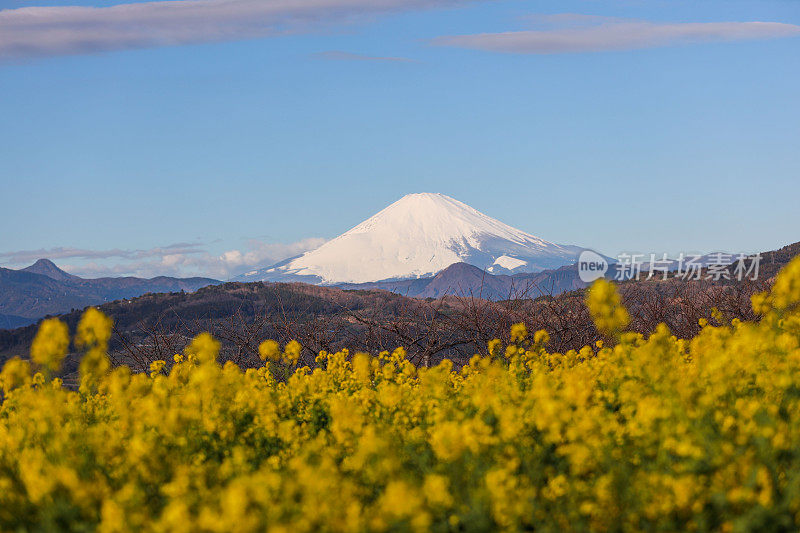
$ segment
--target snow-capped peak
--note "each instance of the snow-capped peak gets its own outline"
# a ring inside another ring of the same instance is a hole
[[[512,227],[484,214],[457,200],[439,193],[416,193],[405,196],[345,233],[314,250],[265,270],[247,279],[294,279],[324,283],[362,282],[431,276],[454,263],[465,262],[484,269],[491,267],[493,273],[528,271],[532,272],[573,263],[582,248],[555,244]]]
[[[482,234],[490,234],[519,243],[534,242],[544,245],[546,241],[516,229],[486,215],[455,199],[440,193],[413,193],[405,196],[334,240],[343,239],[350,235],[377,231],[386,232],[388,237],[397,233],[398,228],[432,242],[448,242],[454,239]]]

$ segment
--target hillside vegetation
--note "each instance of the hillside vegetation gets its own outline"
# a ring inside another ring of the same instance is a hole
[[[800,259],[794,259],[777,278],[771,291],[752,296],[753,321],[726,320],[717,309],[697,323],[700,330],[692,339],[679,339],[662,323],[646,336],[627,331],[631,318],[614,286],[601,279],[586,295],[587,308],[602,340],[577,350],[555,351],[547,331],[530,332],[522,323],[511,326],[508,343],[494,339],[458,371],[448,359],[429,369],[412,364],[403,349],[372,354],[344,350],[318,353],[315,370],[300,364],[301,344],[264,341],[257,349],[263,364],[246,370],[230,362],[218,363],[219,342],[202,333],[180,354],[152,362],[148,373],[133,374],[125,365],[112,369],[107,351],[112,321],[92,308],[78,322],[74,343],[83,352],[78,390],[67,390],[55,375],[69,347],[68,327],[54,318],[43,323],[31,349],[32,363],[14,358],[0,371],[0,530],[199,531],[506,531],[539,530],[788,531],[800,528]]]

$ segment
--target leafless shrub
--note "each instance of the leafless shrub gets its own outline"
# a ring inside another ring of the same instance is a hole
[[[511,324],[523,322],[531,332],[542,328],[550,334],[550,350],[562,352],[589,344],[601,338],[585,308],[583,290],[554,295],[552,287],[523,284],[513,288],[504,300],[482,299],[480,290],[466,293],[456,288],[438,299],[407,298],[382,291],[349,291],[298,284],[231,284],[229,291],[241,298],[210,315],[182,313],[170,308],[162,310],[158,318],[115,331],[114,364],[128,364],[134,371],[146,371],[152,361],[159,359],[171,362],[173,354],[180,352],[192,337],[203,331],[211,332],[222,344],[221,359],[246,368],[260,364],[257,345],[265,339],[272,338],[282,343],[295,339],[303,345],[301,364],[313,365],[315,356],[321,351],[334,352],[344,347],[376,353],[403,345],[413,363],[428,366],[448,357],[457,364],[465,364],[474,353],[485,352],[487,343],[494,338],[507,339]],[[718,283],[669,279],[621,283],[619,291],[632,316],[631,330],[646,333],[653,331],[658,323],[665,323],[676,336],[689,339],[699,331],[698,319],[709,318],[714,307],[726,319],[754,320],[749,296],[768,287],[767,282]]]

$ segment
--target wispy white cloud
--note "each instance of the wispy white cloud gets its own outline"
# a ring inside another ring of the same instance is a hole
[[[66,271],[82,277],[133,276],[150,278],[161,275],[181,277],[202,276],[225,280],[245,271],[270,265],[287,258],[295,256],[317,247],[326,241],[321,238],[308,238],[292,243],[268,243],[256,240],[250,240],[244,250],[232,249],[218,255],[208,252],[202,243],[181,243],[141,250],[95,250],[63,247],[44,249],[16,251],[0,253],[0,264],[10,268],[18,268],[26,266],[41,258],[51,259]]]
[[[391,62],[412,63],[417,61],[409,58],[385,56],[374,56],[348,52],[344,51],[331,50],[317,53],[313,56],[323,59],[339,61],[355,61],[378,62]]]
[[[0,252],[0,264],[15,265],[23,265],[34,261],[40,258],[47,258],[52,260],[63,259],[79,259],[88,260],[109,259],[140,260],[146,258],[171,254],[194,254],[203,253],[202,243],[176,243],[171,245],[143,250],[130,250],[118,249],[96,250],[67,247],[58,247],[46,249],[42,248],[38,249],[6,252]]]
[[[122,4],[104,7],[66,6],[47,7],[39,6],[0,10],[0,59],[13,59],[61,55],[96,53],[107,51],[250,39],[317,30],[334,25],[354,22],[369,16],[394,12],[459,4],[468,0],[170,0]]]
[[[508,53],[533,54],[555,54],[639,49],[700,43],[771,39],[800,36],[800,26],[775,22],[742,22],[666,23],[572,14],[538,16],[530,19],[538,29],[497,33],[445,36],[436,39],[432,42],[438,45]]]

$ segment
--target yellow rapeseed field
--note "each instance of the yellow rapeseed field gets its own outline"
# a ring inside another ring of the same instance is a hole
[[[624,331],[629,319],[612,284],[600,280],[588,293],[587,304],[607,342],[564,353],[547,352],[548,333],[514,325],[511,346],[494,341],[461,370],[446,361],[433,368],[415,368],[400,348],[391,353],[320,353],[315,368],[295,368],[301,346],[267,341],[260,346],[264,367],[246,370],[216,361],[219,344],[208,334],[199,335],[173,362],[155,361],[148,375],[110,366],[106,353],[111,323],[101,312],[89,308],[75,332],[75,345],[84,351],[79,391],[66,390],[53,376],[69,346],[68,328],[54,319],[43,322],[31,351],[31,362],[11,359],[0,373],[0,530],[5,531],[489,531],[639,531],[797,531],[800,523],[800,261],[796,258],[778,277],[771,292],[754,297],[753,307],[762,317],[759,323],[702,321],[703,329],[693,340],[676,339],[663,325],[647,337]],[[276,380],[277,368],[294,368],[289,378]]]

